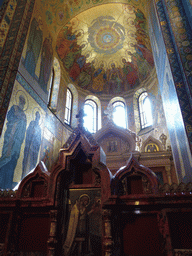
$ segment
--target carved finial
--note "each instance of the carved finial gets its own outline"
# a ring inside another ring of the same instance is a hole
[[[80,109],[78,115],[77,113],[76,117],[78,120],[78,127],[82,129],[84,126],[84,117],[87,115],[85,114],[83,109]]]

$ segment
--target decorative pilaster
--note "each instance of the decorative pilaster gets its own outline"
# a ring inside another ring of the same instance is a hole
[[[51,210],[50,213],[51,224],[50,225],[50,232],[48,242],[47,240],[48,246],[48,256],[54,256],[55,254],[55,250],[57,243],[56,235],[57,221],[57,210]]]
[[[171,166],[165,166],[166,175],[167,175],[168,184],[171,185],[172,184],[171,173]]]
[[[111,231],[111,210],[105,209],[103,211],[103,215],[104,231],[103,243],[104,255],[107,256],[112,256],[112,252],[113,242]]]

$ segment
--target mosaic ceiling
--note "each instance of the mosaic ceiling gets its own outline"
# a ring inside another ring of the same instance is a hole
[[[68,5],[68,16],[64,8],[53,8],[56,1],[48,2],[46,14],[46,20],[52,31],[56,36],[55,48],[58,55],[63,64],[64,68],[73,82],[80,87],[94,93],[101,94],[120,94],[128,90],[139,86],[141,82],[148,78],[154,66],[147,26],[146,18],[143,9],[143,1],[137,0],[128,0],[130,4],[120,3],[111,3],[95,5],[103,1],[92,2],[90,9],[83,8],[92,1],[87,1],[83,4],[83,0],[70,1],[66,2]],[[51,6],[55,12],[55,16],[49,11]],[[42,0],[41,3],[46,3]]]
[[[147,26],[144,14],[138,9],[130,5],[122,4],[108,4],[92,8],[79,14],[64,26],[60,31],[58,35],[56,48],[59,56],[72,81],[76,82],[81,88],[90,90],[95,93],[117,94],[137,86],[148,77],[154,65],[149,41],[149,37],[147,33]]]

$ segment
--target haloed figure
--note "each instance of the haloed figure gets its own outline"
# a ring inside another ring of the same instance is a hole
[[[64,252],[64,255],[67,256],[78,255],[79,250],[82,250],[79,252],[84,254],[82,255],[92,255],[88,253],[90,253],[91,249],[90,249],[89,228],[89,223],[88,216],[89,214],[87,210],[87,206],[88,206],[90,202],[90,197],[86,194],[82,194],[76,202],[74,206],[72,207],[69,222],[66,240],[65,240],[63,248]],[[81,242],[81,249],[79,248],[80,244]]]
[[[0,188],[7,189],[11,189],[12,187],[14,171],[16,167],[20,154],[21,146],[23,142],[25,134],[27,121],[26,120],[26,116],[24,112],[25,100],[24,96],[20,95],[19,98],[19,104],[17,105],[13,105],[9,111],[7,115],[7,128],[5,132],[4,138],[4,142],[3,146],[2,155],[0,159]]]
[[[41,129],[39,123],[40,118],[40,114],[39,111],[36,111],[35,116],[35,120],[31,121],[27,129],[26,136],[24,154],[23,163],[22,178],[24,178],[35,166],[37,162],[38,155],[41,142]]]

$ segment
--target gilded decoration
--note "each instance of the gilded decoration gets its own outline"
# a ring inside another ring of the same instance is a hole
[[[16,8],[17,2],[16,0],[11,0],[8,5],[6,11],[5,15],[4,15],[0,24],[0,53],[1,51],[1,50],[5,42],[6,38],[7,37],[10,25],[12,19]]]
[[[64,26],[59,32],[56,43],[56,51],[64,67],[72,81],[82,88],[90,91],[94,93],[114,94],[121,93],[130,89],[137,87],[140,83],[148,78],[154,66],[154,63],[148,36],[147,23],[145,16],[141,10],[130,5],[122,4],[108,4],[106,5],[98,6],[90,9],[79,14]]]
[[[46,21],[53,33],[58,32],[58,28],[63,25],[67,22],[72,18],[82,12],[86,10],[99,5],[111,3],[111,1],[109,0],[70,0],[64,1],[62,0],[58,1],[54,1],[40,0],[38,4],[38,9],[43,10],[44,15],[46,19]],[[118,0],[114,2],[117,3],[124,3],[138,8],[144,12],[146,11],[145,7],[146,7],[147,0]]]
[[[146,145],[145,148],[145,152],[151,152],[151,153],[159,151],[159,148],[157,144],[154,143],[150,143]]]
[[[155,152],[166,150],[165,144],[166,142],[166,135],[163,134],[159,137],[161,137],[160,141],[156,139],[152,136],[149,136],[146,140],[142,142],[141,151],[142,152],[154,153]]]

